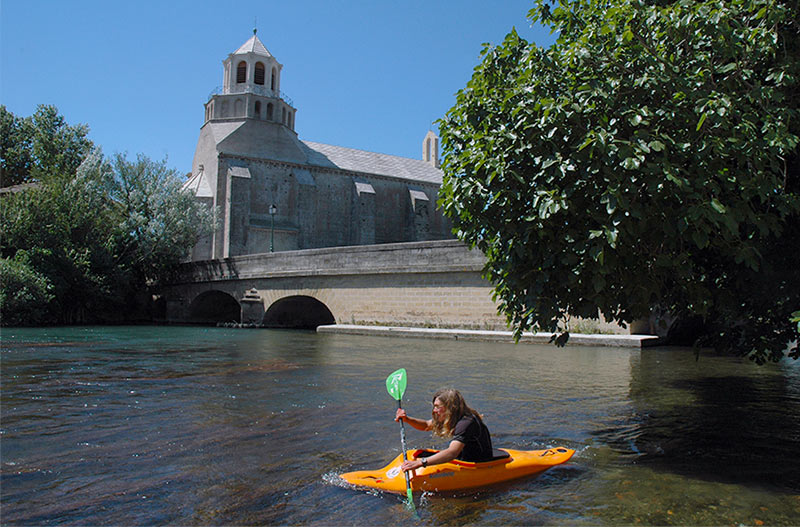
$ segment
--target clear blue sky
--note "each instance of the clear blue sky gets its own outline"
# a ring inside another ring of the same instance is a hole
[[[222,84],[222,61],[250,37],[256,18],[259,38],[283,66],[281,87],[297,108],[296,130],[300,139],[420,159],[423,134],[454,105],[456,92],[465,86],[478,62],[483,42],[500,43],[513,26],[525,39],[547,47],[554,39],[545,28],[531,26],[525,15],[532,6],[531,0],[372,1],[244,0],[233,2],[190,0],[141,0],[134,2],[111,0],[0,0],[1,41],[0,102],[18,116],[31,115],[38,104],[54,104],[70,124],[85,123],[90,127],[90,138],[108,155],[118,152],[143,153],[156,161],[168,156],[168,164],[182,173],[189,172],[203,117],[203,105],[211,91]]]

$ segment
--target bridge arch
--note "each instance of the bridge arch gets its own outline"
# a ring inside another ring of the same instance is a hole
[[[335,319],[329,308],[322,302],[310,296],[296,295],[282,298],[273,303],[264,314],[262,325],[269,328],[314,329],[321,325],[335,324]]]
[[[229,294],[222,291],[214,290],[202,292],[191,303],[189,307],[189,322],[195,324],[239,323],[241,320],[241,309],[240,305],[234,297]]]

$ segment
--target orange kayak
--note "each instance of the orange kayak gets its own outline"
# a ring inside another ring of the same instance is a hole
[[[485,486],[541,473],[552,467],[566,462],[574,455],[574,450],[561,447],[544,450],[526,451],[507,449],[496,449],[494,458],[489,461],[476,463],[455,460],[414,470],[410,481],[412,491],[452,491]],[[400,467],[404,461],[401,453],[390,464],[380,469],[351,472],[340,475],[346,482],[356,486],[373,488],[396,493],[406,493],[405,477]],[[407,451],[408,459],[417,459],[435,454],[437,450],[419,449]]]

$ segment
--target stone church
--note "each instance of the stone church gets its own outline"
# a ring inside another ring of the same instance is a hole
[[[436,203],[442,179],[438,158],[438,137],[430,130],[423,140],[422,159],[418,160],[300,140],[295,130],[297,109],[281,89],[282,66],[258,38],[255,29],[252,37],[223,61],[223,86],[205,102],[205,114],[189,178],[184,187],[207,206],[216,209],[217,230],[194,248],[192,260],[217,259],[250,254],[324,247],[451,239],[451,223],[437,210]]]

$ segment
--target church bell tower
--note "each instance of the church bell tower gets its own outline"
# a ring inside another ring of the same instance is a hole
[[[205,106],[205,121],[239,121],[243,119],[261,120],[281,124],[294,132],[296,110],[293,106],[292,101],[280,91],[280,78],[282,66],[267,49],[257,36],[257,30],[254,28],[252,37],[223,61],[224,74],[221,92],[218,88],[211,96]]]

